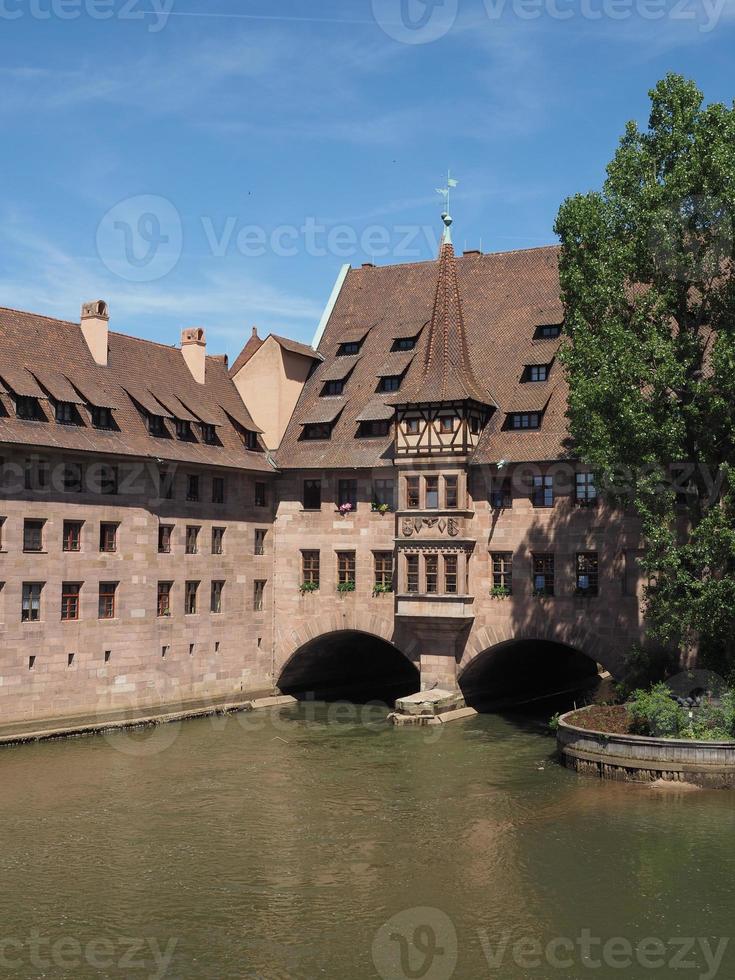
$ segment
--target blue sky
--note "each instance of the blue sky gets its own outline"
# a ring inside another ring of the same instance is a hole
[[[435,192],[448,166],[460,181],[452,205],[455,246],[495,251],[549,244],[558,203],[568,194],[597,187],[627,119],[647,120],[647,90],[670,69],[695,78],[708,101],[731,102],[735,94],[735,0],[431,0],[199,0],[0,0],[0,121],[2,125],[0,252],[0,304],[76,319],[82,301],[102,297],[110,303],[112,328],[174,344],[183,326],[205,325],[211,351],[236,354],[253,325],[309,341],[342,263],[424,260],[435,255],[441,201]]]

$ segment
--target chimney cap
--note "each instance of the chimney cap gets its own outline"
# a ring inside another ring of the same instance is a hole
[[[181,345],[194,344],[206,345],[206,336],[204,328],[200,327],[191,327],[189,328],[184,328],[181,333]]]
[[[463,252],[463,256],[477,256],[482,255],[481,250],[477,249],[465,249]]]
[[[375,264],[372,262],[363,262],[362,264],[362,268],[375,268]]]
[[[105,319],[109,319],[109,309],[106,301],[100,299],[83,303],[81,309],[81,317],[100,317]]]

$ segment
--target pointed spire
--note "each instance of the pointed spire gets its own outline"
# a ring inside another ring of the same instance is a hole
[[[438,276],[423,365],[413,378],[410,387],[393,404],[406,404],[410,402],[439,402],[471,399],[483,405],[494,405],[494,401],[475,376],[472,368],[465,331],[454,250],[451,240],[451,217],[445,212],[442,216],[444,231],[438,257]]]

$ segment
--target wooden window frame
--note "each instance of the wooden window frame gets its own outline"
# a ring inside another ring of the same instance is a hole
[[[117,611],[117,592],[118,582],[100,582],[98,589],[98,619],[115,619]]]
[[[61,594],[61,621],[65,622],[78,621],[80,617],[80,605],[81,583],[77,582],[63,582]]]

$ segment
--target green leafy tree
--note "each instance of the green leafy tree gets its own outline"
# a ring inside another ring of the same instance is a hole
[[[735,532],[732,469],[735,464],[735,106],[705,105],[695,83],[670,74],[651,91],[651,112],[646,132],[630,121],[609,166],[602,191],[573,196],[562,205],[555,226],[562,243],[560,274],[566,314],[566,343],[561,354],[570,382],[569,424],[580,456],[594,467],[605,491],[634,505],[641,517],[645,550],[641,565],[653,583],[646,592],[646,613],[650,632],[661,640],[697,648],[703,661],[716,670],[727,671],[735,637]]]

